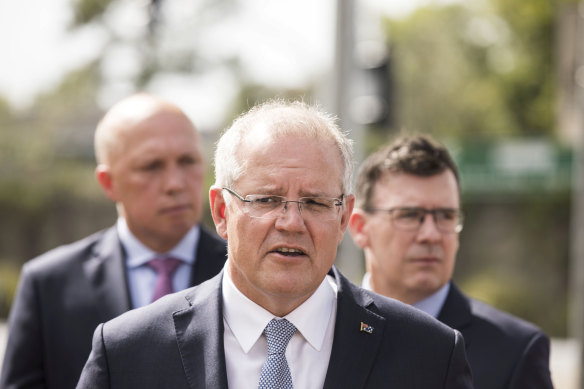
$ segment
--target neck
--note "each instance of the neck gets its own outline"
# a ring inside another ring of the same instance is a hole
[[[275,316],[280,317],[284,317],[296,309],[310,297],[315,292],[313,290],[307,293],[298,293],[294,291],[282,290],[267,291],[261,290],[254,285],[239,272],[231,268],[233,265],[232,261],[229,261],[230,266],[227,267],[231,281],[236,288],[238,290],[250,300]]]

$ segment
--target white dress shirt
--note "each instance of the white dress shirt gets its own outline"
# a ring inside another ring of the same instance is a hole
[[[436,318],[439,314],[444,304],[450,289],[450,283],[448,282],[436,292],[428,297],[413,304],[414,307]],[[368,272],[363,276],[361,287],[368,290],[373,290],[371,289],[370,280],[371,276]]]
[[[118,218],[117,225],[117,231],[126,254],[125,261],[132,308],[136,308],[150,304],[153,296],[157,275],[155,271],[146,264],[150,260],[159,257],[171,257],[180,259],[182,263],[178,268],[173,277],[173,289],[177,291],[190,287],[191,273],[196,260],[195,255],[195,248],[197,247],[200,235],[200,227],[197,225],[190,229],[187,233],[177,245],[169,251],[165,253],[157,253],[148,248],[135,237],[129,229],[124,218]]]
[[[336,315],[337,287],[334,278],[327,275],[312,296],[292,312],[284,317],[298,328],[289,343],[285,354],[291,373],[294,388],[303,389],[322,388],[326,377],[332,347]],[[262,367],[267,358],[267,341],[263,332],[265,327],[275,316],[249,299],[238,290],[230,277],[227,262],[225,268],[222,286],[223,290],[224,344],[228,385],[230,389],[257,389]]]

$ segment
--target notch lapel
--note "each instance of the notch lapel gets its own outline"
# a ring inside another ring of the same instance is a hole
[[[223,272],[222,272],[208,282],[204,283],[190,291],[186,296],[190,306],[183,310],[173,313],[173,317],[177,342],[187,380],[191,389],[215,388],[220,389],[227,389],[227,378],[223,338],[224,328],[222,312],[222,292],[221,283]]]
[[[471,304],[469,300],[452,281],[450,285],[450,290],[443,306],[437,318],[440,321],[452,328],[459,330],[462,334],[465,341],[465,346],[467,353],[470,347],[472,338],[469,334],[468,331],[473,319]]]
[[[84,265],[84,271],[90,283],[94,289],[95,303],[100,315],[101,321],[105,322],[131,309],[130,300],[126,277],[126,272],[124,264],[124,256],[115,226],[105,231],[103,236],[93,249],[92,256]]]
[[[366,308],[373,303],[371,298],[359,288],[353,285],[333,267],[334,276],[337,280],[338,290],[337,313],[332,351],[324,386],[325,389],[330,389],[344,387],[357,389],[364,387],[380,347],[385,329],[386,319]],[[362,323],[367,327],[362,327]]]

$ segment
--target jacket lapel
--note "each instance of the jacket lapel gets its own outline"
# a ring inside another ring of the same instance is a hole
[[[112,227],[106,231],[98,243],[94,246],[91,258],[84,264],[84,271],[95,291],[96,306],[99,311],[102,321],[107,321],[129,310],[131,307],[126,278],[126,272],[124,264],[124,256],[120,242],[117,233],[116,228]]]
[[[226,243],[220,238],[215,236],[211,233],[202,225],[200,225],[200,237],[196,249],[195,264],[191,276],[191,286],[197,285],[213,277],[219,273],[223,267],[227,257]]]
[[[337,313],[333,346],[324,386],[331,389],[343,387],[352,388],[360,388],[364,387],[369,373],[375,360],[385,330],[386,320],[367,308],[373,303],[371,298],[362,290],[351,283],[333,267],[334,276],[337,280],[338,289],[337,302]]]
[[[466,334],[468,328],[472,321],[472,308],[469,300],[452,281],[450,285],[450,290],[443,306],[437,318],[438,320],[452,328],[456,329],[461,332],[465,341],[465,347],[468,351],[471,343],[471,337]]]
[[[189,305],[186,309],[173,313],[177,342],[180,352],[187,380],[191,389],[208,388],[227,389],[227,380],[223,338],[224,329],[222,311],[222,293],[221,282],[223,274],[222,272],[208,282],[202,284],[189,292],[186,296]]]

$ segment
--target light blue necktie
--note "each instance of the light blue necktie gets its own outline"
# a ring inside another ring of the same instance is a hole
[[[258,389],[293,389],[292,379],[290,371],[285,355],[285,351],[288,344],[296,329],[294,325],[285,319],[272,319],[268,324],[264,331],[267,339],[268,349],[268,357],[262,368]]]

